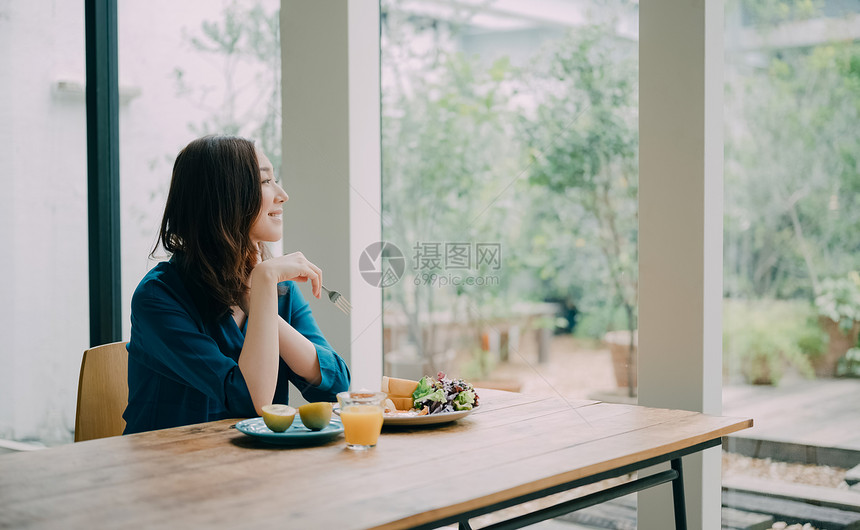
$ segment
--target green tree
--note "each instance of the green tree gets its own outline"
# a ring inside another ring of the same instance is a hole
[[[624,47],[604,26],[577,29],[566,38],[555,42],[539,60],[534,73],[537,107],[532,116],[523,122],[531,162],[530,182],[534,186],[532,247],[529,253],[551,293],[570,299],[586,311],[618,307],[623,308],[625,329],[630,331],[630,356],[634,352],[633,332],[637,326],[638,290],[638,141],[637,62],[633,60],[634,46]]]
[[[440,333],[433,315],[444,312],[449,320],[477,329],[502,304],[494,302],[504,291],[508,276],[509,231],[516,229],[505,216],[511,206],[512,196],[502,193],[505,185],[514,182],[520,160],[514,138],[507,86],[512,70],[505,58],[487,66],[454,50],[456,27],[389,9],[383,10],[382,146],[383,238],[396,244],[407,257],[407,274],[397,283],[384,289],[386,307],[406,317],[410,336],[424,360],[434,369],[445,368],[444,353],[459,346],[472,350],[477,344],[477,332],[471,344],[461,344],[449,334]],[[477,243],[500,244],[504,262],[500,271],[486,265],[475,269],[476,255],[471,255],[472,268],[462,271],[445,268],[445,243],[466,243],[474,254]],[[449,276],[493,276],[499,283],[479,285],[443,285]],[[440,250],[440,260],[425,259],[433,249]],[[424,48],[416,43],[430,40],[434,45]]]
[[[754,25],[760,28],[769,28],[785,22],[810,19],[819,14],[825,0],[741,0],[734,3],[739,3],[742,13],[751,20]],[[737,9],[739,6],[730,6],[731,9]]]
[[[620,58],[619,43],[604,26],[583,28],[540,51],[531,69],[512,68],[505,59],[488,66],[444,47],[455,30],[435,22],[412,18],[410,24],[383,26],[383,65],[393,70],[383,77],[383,197],[385,238],[410,249],[417,241],[501,241],[506,257],[499,288],[465,288],[443,291],[403,282],[386,290],[386,300],[409,317],[413,339],[427,357],[443,348],[431,343],[434,332],[421,323],[438,308],[465,308],[465,321],[474,322],[504,314],[515,301],[559,299],[586,311],[607,312],[622,307],[624,329],[635,330],[637,303],[637,122],[635,45],[628,45]],[[390,35],[394,29],[424,27],[425,35]],[[426,54],[410,55],[423,39],[434,43]],[[383,17],[389,24],[396,11]]]
[[[860,267],[860,240],[855,236],[860,225],[860,163],[860,132],[856,125],[860,116],[860,44],[820,44],[809,49],[785,50],[773,54],[766,69],[732,77],[729,87],[726,153],[726,287],[729,294],[742,297],[812,298],[822,278],[842,275]]]

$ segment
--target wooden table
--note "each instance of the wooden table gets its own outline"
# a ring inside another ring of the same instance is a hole
[[[40,451],[0,456],[0,528],[281,528],[322,529],[434,527],[457,522],[468,529],[468,518],[577,486],[621,475],[656,463],[672,461],[672,469],[567,504],[554,512],[546,511],[512,521],[511,528],[675,479],[672,488],[679,494],[681,456],[720,444],[721,436],[752,426],[752,420],[709,416],[693,412],[528,396],[498,391],[481,390],[482,406],[467,418],[436,428],[385,430],[376,448],[363,454],[347,450],[342,437],[323,446],[287,449],[263,444],[233,429],[235,419],[66,445]],[[683,513],[683,494],[675,496],[676,513]]]

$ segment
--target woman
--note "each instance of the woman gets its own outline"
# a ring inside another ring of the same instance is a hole
[[[125,434],[227,418],[258,416],[266,404],[288,402],[288,381],[292,381],[308,401],[334,401],[336,393],[348,389],[350,377],[347,366],[325,340],[295,282],[310,282],[313,294],[319,299],[323,272],[299,252],[269,259],[262,242],[278,241],[282,235],[282,206],[289,198],[275,179],[271,161],[249,141],[238,137],[210,136],[191,141],[176,158],[159,237],[160,244],[172,257],[147,273],[132,297],[128,371],[129,401],[123,416],[127,423]]]

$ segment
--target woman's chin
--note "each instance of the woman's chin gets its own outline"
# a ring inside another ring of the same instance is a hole
[[[252,237],[251,240],[253,244],[258,245],[262,243],[276,243],[282,240],[283,238],[282,234],[276,236],[264,237],[257,237],[259,238]]]

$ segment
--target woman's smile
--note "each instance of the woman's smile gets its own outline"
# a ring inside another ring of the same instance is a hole
[[[258,148],[256,152],[260,169],[261,207],[257,218],[251,227],[250,237],[254,242],[265,241],[273,242],[280,240],[282,236],[283,212],[283,204],[290,198],[275,179],[273,166],[270,160]],[[265,223],[264,217],[271,219],[275,222],[269,225]],[[268,211],[267,208],[276,208]]]

